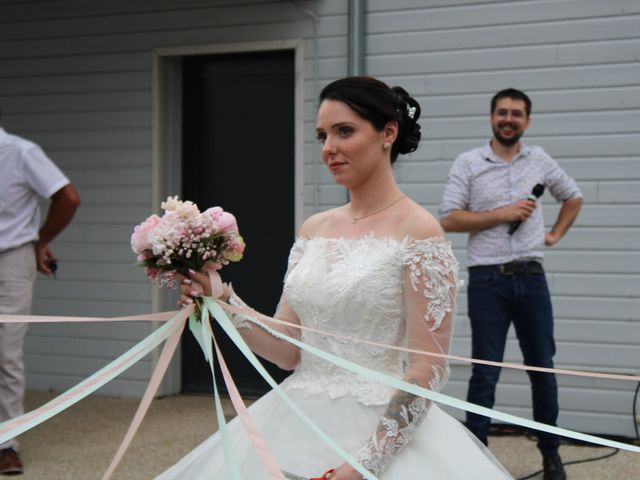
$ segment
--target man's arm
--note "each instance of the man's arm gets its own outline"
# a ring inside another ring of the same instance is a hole
[[[549,232],[545,233],[545,246],[553,246],[566,234],[576,218],[583,204],[583,197],[576,197],[564,201],[558,215],[555,223]]]
[[[51,200],[45,221],[39,232],[39,238],[36,243],[35,250],[38,270],[44,274],[49,276],[53,273],[49,266],[49,261],[56,260],[47,246],[71,221],[80,203],[80,198],[76,190],[71,184],[67,184],[51,196]]]
[[[444,217],[441,222],[443,229],[448,232],[457,232],[474,233],[491,228],[503,223],[508,223],[516,221],[525,221],[536,208],[536,202],[529,200],[522,200],[513,204],[493,210],[481,212],[472,212],[465,210],[453,210]]]

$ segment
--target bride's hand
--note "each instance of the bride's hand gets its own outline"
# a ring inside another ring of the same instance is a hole
[[[344,463],[333,472],[329,477],[330,480],[362,480],[363,476],[357,471],[348,463]]]
[[[211,286],[208,274],[201,272],[189,271],[188,273],[188,277],[176,272],[174,277],[177,282],[179,282],[180,298],[178,302],[179,305],[184,306],[193,303],[193,299],[196,298],[210,295],[211,291]]]
[[[178,273],[175,274],[175,278],[179,283],[180,293],[180,297],[178,304],[182,306],[193,303],[193,299],[204,296],[212,296],[212,291],[211,280],[209,274],[209,270],[216,270],[209,268],[205,265],[203,272],[198,272],[191,270],[188,271],[188,277]],[[222,293],[218,298],[224,301],[227,301],[232,292],[231,286],[226,283],[222,283]]]

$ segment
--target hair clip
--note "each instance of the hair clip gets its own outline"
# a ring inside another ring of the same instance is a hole
[[[416,107],[409,107],[409,105],[407,105],[407,114],[409,118],[413,119],[415,115],[416,111]]]

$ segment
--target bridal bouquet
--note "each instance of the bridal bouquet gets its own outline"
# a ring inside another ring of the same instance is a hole
[[[219,207],[210,208],[202,213],[192,201],[181,201],[176,196],[167,198],[160,206],[164,211],[163,216],[152,215],[135,227],[131,239],[132,250],[139,256],[136,265],[145,267],[147,275],[156,286],[175,288],[174,276],[176,272],[186,275],[189,269],[200,271],[208,261],[215,271],[230,262],[236,262],[242,259],[245,243],[239,233],[235,217]]]

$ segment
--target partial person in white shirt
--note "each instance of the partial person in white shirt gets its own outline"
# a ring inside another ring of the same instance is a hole
[[[58,262],[49,247],[50,242],[70,223],[80,202],[79,196],[69,180],[35,143],[9,133],[0,127],[0,314],[30,315],[36,270],[47,276],[53,276]],[[25,386],[25,375],[23,359],[23,346],[28,324],[0,323],[0,423],[23,414],[23,402]],[[15,438],[0,445],[0,475],[21,474],[23,467],[18,455],[19,443]],[[39,205],[40,199],[51,199],[45,221],[41,224]]]

